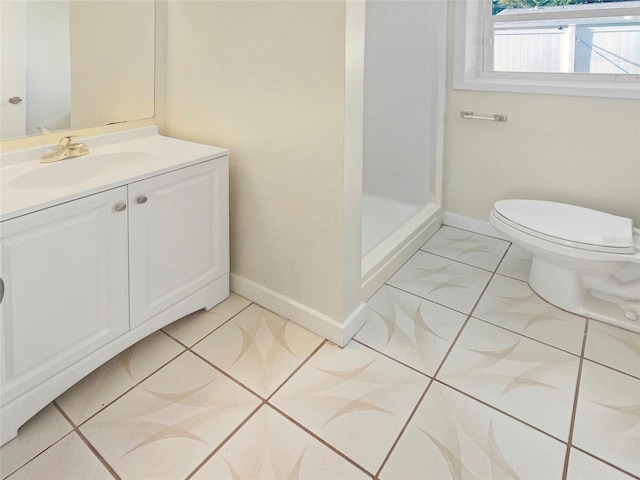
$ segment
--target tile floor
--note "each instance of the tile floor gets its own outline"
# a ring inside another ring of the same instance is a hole
[[[444,226],[368,303],[366,324],[344,350],[234,294],[211,312],[197,312],[146,338],[85,378],[26,424],[17,438],[0,449],[2,479],[256,479],[263,478],[340,479],[376,478],[385,479],[505,478],[556,479],[627,479],[640,477],[640,335],[561,311],[540,300],[524,282],[530,265],[525,253],[504,241]]]

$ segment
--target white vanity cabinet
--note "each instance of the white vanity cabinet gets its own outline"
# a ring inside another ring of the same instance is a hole
[[[5,292],[0,311],[0,353],[2,357],[0,396],[3,405],[17,398],[123,334],[129,330],[127,216],[126,211],[119,212],[114,208],[127,200],[127,187],[121,187],[9,220],[1,223],[1,276],[5,285]]]
[[[131,311],[131,328],[135,328],[190,294],[202,288],[229,271],[227,170],[221,162],[207,162],[134,183],[129,185],[129,232]]]
[[[134,343],[181,317],[203,308],[211,308],[229,296],[229,277],[228,156],[220,154],[215,158],[136,178],[126,184],[3,221],[0,227],[1,246],[0,275],[4,283],[4,294],[0,306],[0,356],[2,361],[0,392],[0,445],[14,437],[18,427],[80,379]]]

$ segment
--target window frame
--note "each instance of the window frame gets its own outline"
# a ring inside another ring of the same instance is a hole
[[[547,73],[511,72],[486,72],[484,67],[486,55],[491,55],[490,38],[484,33],[492,22],[488,17],[491,13],[491,0],[456,0],[454,4],[454,29],[453,88],[457,90],[466,90],[546,94],[616,98],[640,99],[640,75],[634,74]],[[541,14],[509,15],[509,21],[523,18],[532,19]],[[576,17],[575,13],[557,12],[561,15]]]

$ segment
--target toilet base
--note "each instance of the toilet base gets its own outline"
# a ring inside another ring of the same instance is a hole
[[[608,323],[640,333],[640,265],[630,265],[617,262],[594,262],[584,269],[584,264],[577,265],[575,260],[555,258],[553,264],[538,255],[534,255],[529,281],[531,288],[546,301],[557,307],[578,315]]]

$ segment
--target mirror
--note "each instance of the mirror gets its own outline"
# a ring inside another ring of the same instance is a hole
[[[0,7],[0,57],[1,61],[0,96],[0,140],[58,131],[104,125],[154,117],[154,78],[155,6],[153,0],[13,0],[8,2],[2,1]]]

